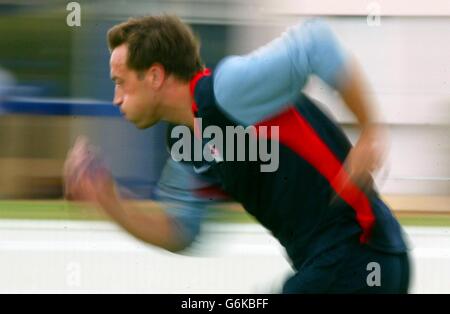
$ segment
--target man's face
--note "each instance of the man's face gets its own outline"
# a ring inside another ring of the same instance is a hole
[[[143,129],[151,126],[159,121],[158,110],[158,103],[157,90],[155,90],[155,85],[153,81],[153,77],[147,70],[139,74],[127,67],[127,61],[128,49],[126,44],[117,47],[112,51],[110,59],[110,66],[111,78],[115,83],[114,104],[119,106],[121,112],[127,120],[135,124],[138,128]]]

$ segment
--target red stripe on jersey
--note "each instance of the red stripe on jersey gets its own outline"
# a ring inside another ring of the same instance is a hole
[[[315,168],[318,172],[324,176],[339,196],[350,206],[356,211],[356,218],[363,231],[360,240],[363,244],[367,242],[375,222],[375,218],[367,196],[353,183],[349,179],[349,175],[344,169],[342,164],[322,140],[313,128],[299,112],[295,108],[291,107],[278,115],[266,121],[261,122],[256,125],[259,134],[259,126],[268,126],[267,138],[271,138],[270,130],[270,126],[279,126],[279,141],[291,149]],[[345,189],[342,189],[342,183],[347,182]]]
[[[208,186],[210,187],[200,188],[202,189],[197,189],[194,191],[195,195],[201,198],[206,199],[217,201],[227,201],[231,200],[230,196],[218,186]]]

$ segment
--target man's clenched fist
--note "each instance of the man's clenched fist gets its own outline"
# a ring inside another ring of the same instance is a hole
[[[107,198],[114,196],[114,183],[109,170],[104,160],[101,156],[98,149],[89,143],[86,138],[81,137],[76,140],[74,147],[69,152],[64,167],[64,174],[63,172],[65,197],[71,200],[86,201],[91,202],[100,203]]]

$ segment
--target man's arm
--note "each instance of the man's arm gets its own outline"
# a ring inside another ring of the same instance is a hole
[[[161,208],[150,211],[141,210],[130,202],[122,200],[115,184],[109,172],[84,139],[77,142],[71,151],[66,162],[64,175],[65,181],[66,195],[71,199],[89,201],[100,207],[115,221],[128,232],[137,238],[150,244],[172,251],[182,250],[191,244],[200,231],[200,225],[203,219],[205,208],[211,201],[196,195],[195,190],[213,183],[197,175],[186,166],[169,159],[163,171],[158,187],[158,201],[153,204]]]
[[[118,224],[129,233],[138,239],[155,246],[174,252],[184,249],[187,245],[182,234],[178,231],[172,218],[162,209],[155,209],[150,212],[141,210],[131,204],[123,201],[116,197],[101,197],[105,192],[99,189],[98,192],[97,202],[104,211]],[[162,207],[161,204],[155,203],[155,206]]]
[[[364,94],[364,79],[355,63],[350,60],[327,25],[319,20],[311,20],[301,25],[297,25],[287,30],[282,36],[246,56],[234,56],[224,59],[218,66],[214,77],[215,95],[220,107],[231,116],[245,125],[251,125],[269,118],[280,112],[296,98],[299,92],[305,85],[309,76],[313,74],[317,76],[340,93],[346,105],[356,117],[362,130],[361,137],[350,154],[346,164],[352,177],[359,181],[370,171],[376,169],[382,161],[383,133],[381,128],[377,123],[377,110]]]
[[[376,119],[374,104],[370,104],[363,91],[364,79],[355,63],[348,57],[330,29],[325,23],[319,20],[312,20],[290,28],[280,37],[246,56],[232,56],[223,60],[218,66],[214,76],[215,95],[220,106],[233,117],[245,124],[253,124],[270,117],[277,113],[292,102],[306,83],[310,75],[316,75],[333,88],[340,92],[347,106],[355,115],[362,128],[372,125]]]
[[[385,158],[387,130],[381,123],[379,113],[376,106],[368,98],[364,96],[365,80],[355,62],[348,69],[348,74],[345,79],[340,82],[338,90],[348,108],[350,109],[357,119],[361,131],[357,142],[350,152],[346,160],[346,170],[352,178],[354,178],[361,187],[364,187],[371,182],[370,173],[380,168]]]
[[[304,23],[296,25],[288,29],[283,35],[249,54],[242,56],[230,56],[221,61],[214,72],[214,90],[217,101],[221,108],[241,123],[251,125],[266,119],[278,113],[298,97],[298,93],[305,85],[310,75],[315,74],[330,86],[337,88],[347,74],[346,68],[348,58],[331,31],[325,23],[319,20],[310,20]]]

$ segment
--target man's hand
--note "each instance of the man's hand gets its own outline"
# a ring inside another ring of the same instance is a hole
[[[115,185],[110,172],[107,167],[97,148],[90,144],[86,138],[80,136],[77,140],[74,146],[69,152],[64,167],[64,186],[65,196],[67,199],[83,201],[95,203],[101,205],[105,203],[110,199],[116,198]]]
[[[333,203],[337,201],[340,194],[351,185],[355,185],[364,192],[369,191],[374,188],[374,182],[373,175],[382,167],[386,153],[386,132],[382,127],[376,126],[378,127],[373,126],[372,128],[363,130],[358,141],[349,153],[340,172],[336,176],[334,180],[334,184],[337,188],[336,193],[329,203]]]
[[[371,188],[372,182],[372,175],[382,167],[385,158],[386,150],[386,138],[385,131],[380,127],[374,126],[363,130],[359,139],[348,155],[344,166],[352,181],[358,185],[361,189]]]
[[[174,252],[183,248],[187,245],[184,235],[175,226],[171,217],[161,210],[151,211],[143,211],[138,208],[135,208],[130,204],[123,202],[113,179],[98,151],[93,145],[89,144],[86,138],[79,138],[68,154],[64,167],[64,174],[65,194],[66,198],[73,200],[85,201],[94,203],[127,231],[137,238],[151,244]]]

